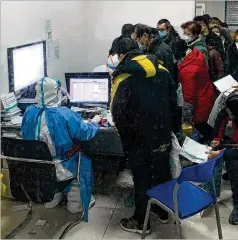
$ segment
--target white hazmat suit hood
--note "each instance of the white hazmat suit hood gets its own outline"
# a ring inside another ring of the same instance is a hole
[[[44,77],[46,78],[43,78],[39,81],[38,82],[35,89],[36,89],[36,99],[38,106],[45,107],[58,107],[67,104],[67,100],[69,99],[69,96],[67,92],[61,88],[61,84],[59,80],[55,79],[57,80],[48,77]]]

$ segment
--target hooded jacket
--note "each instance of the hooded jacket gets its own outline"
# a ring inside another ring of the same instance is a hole
[[[59,90],[60,90],[58,82],[49,78],[44,78],[36,84],[36,100],[38,104],[29,106],[26,111],[23,117],[22,126],[21,125],[23,139],[30,140],[39,140],[45,142],[48,146],[53,159],[54,160],[63,160],[67,158],[67,154],[78,141],[84,141],[91,140],[99,131],[99,126],[95,123],[85,123],[80,115],[68,108],[61,105],[61,98],[59,95]],[[81,155],[80,164],[79,163],[79,153],[76,153],[66,161],[62,162],[62,164],[64,171],[61,171],[61,162],[56,167],[56,172],[57,180],[60,181],[72,176],[80,181],[81,194],[84,210],[84,219],[87,220],[88,216],[88,208],[91,197],[92,178],[91,173],[92,171],[90,158],[83,154]],[[65,190],[67,192],[69,189],[69,185]]]
[[[114,121],[118,129],[120,128],[133,130],[137,135],[141,135],[141,137],[151,148],[156,149],[161,144],[165,144],[170,143],[171,139],[172,120],[173,116],[177,111],[176,88],[173,80],[169,73],[163,66],[158,64],[158,59],[153,55],[145,55],[138,51],[134,51],[127,54],[120,63],[113,74],[111,98],[111,109]]]
[[[205,63],[204,56],[200,51],[195,48],[185,57],[183,62],[178,66],[179,70],[179,80],[182,86],[184,100],[183,113],[184,118],[192,120],[194,124],[206,123],[208,119],[216,98],[215,90],[209,76],[208,69]]]
[[[220,54],[216,48],[215,46],[208,46],[209,60],[209,71],[210,79],[214,82],[220,79],[225,76],[224,69],[224,64],[222,58]]]
[[[188,46],[192,51],[195,48],[199,50],[202,54],[203,52],[203,54],[205,58],[205,62],[208,67],[208,61],[209,59],[207,47],[204,37],[199,37],[199,38],[188,44]]]
[[[173,53],[171,49],[167,44],[163,43],[162,39],[158,36],[154,38],[148,50],[148,53],[153,54],[157,57],[161,64],[169,71],[173,78],[174,72],[174,60]]]

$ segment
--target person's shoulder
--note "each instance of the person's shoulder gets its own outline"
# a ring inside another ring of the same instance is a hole
[[[61,106],[56,109],[58,113],[65,114],[66,114],[74,112],[73,110],[69,109],[70,108],[63,106]]]
[[[37,105],[32,105],[28,107],[27,108],[25,112],[25,114],[32,114],[30,113],[34,114],[37,113],[40,109],[41,108],[37,107]]]

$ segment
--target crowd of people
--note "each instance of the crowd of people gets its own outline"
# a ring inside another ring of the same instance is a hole
[[[122,28],[122,35],[113,41],[109,54],[107,66],[93,71],[108,71],[111,75],[112,83],[110,107],[114,122],[121,139],[125,155],[128,160],[133,176],[135,191],[135,211],[132,217],[122,219],[120,225],[126,231],[142,233],[143,224],[148,200],[146,191],[152,187],[165,182],[171,179],[170,162],[171,140],[171,133],[179,134],[182,125],[190,126],[201,133],[200,143],[211,143],[217,146],[221,145],[223,139],[225,127],[228,121],[232,120],[233,130],[233,143],[238,144],[238,91],[234,91],[229,97],[223,109],[218,115],[214,132],[207,122],[217,97],[218,92],[212,83],[229,74],[238,81],[238,30],[231,36],[227,25],[217,18],[204,15],[182,24],[183,36],[179,35],[167,19],[158,20],[157,29],[141,24],[125,24]],[[98,119],[85,123],[80,115],[67,107],[68,103],[68,94],[63,91],[59,81],[45,77],[36,84],[36,97],[37,105],[29,106],[24,115],[22,125],[22,135],[24,139],[33,140],[40,140],[47,143],[53,159],[64,159],[67,152],[71,150],[77,141],[84,141],[92,139],[99,131]],[[63,192],[57,192],[52,202],[45,204],[49,208],[53,208],[60,203],[65,192],[67,196],[67,208],[72,213],[83,212],[87,214],[88,209],[95,203],[95,199],[91,196],[92,176],[91,161],[83,154],[76,153],[67,161],[57,165],[56,170],[57,179],[61,181],[65,179],[74,178],[73,182]],[[228,178],[231,183],[234,207],[230,217],[230,224],[238,224],[238,148],[218,151],[209,153],[211,158],[223,152],[227,168]],[[168,223],[168,213],[158,206],[153,206],[151,212],[156,215],[161,223]],[[151,233],[151,227],[148,223],[146,234]]]
[[[217,117],[215,131],[207,122],[219,93],[214,86],[214,82],[230,74],[234,79],[238,81],[238,30],[232,35],[226,23],[222,23],[218,18],[207,15],[197,16],[193,20],[182,24],[183,36],[179,35],[167,19],[158,20],[157,29],[143,24],[125,24],[122,28],[122,35],[114,40],[109,53],[109,58],[118,58],[117,63],[107,64],[114,69],[110,71],[112,78],[111,109],[114,122],[120,136],[125,153],[133,176],[135,191],[135,211],[133,216],[121,220],[120,225],[125,231],[141,233],[145,215],[148,199],[146,191],[154,186],[165,182],[171,179],[170,165],[171,137],[171,131],[178,133],[181,129],[181,123],[190,126],[201,134],[200,143],[220,145],[223,139],[225,127],[228,121],[232,119],[233,131],[233,143],[238,143],[237,135],[238,123],[238,96],[236,91],[229,96],[227,102]],[[232,224],[238,224],[238,157],[238,149],[224,150],[224,157],[233,194],[234,208],[228,221]],[[157,216],[160,222],[168,223],[168,213],[158,206],[153,206],[151,212]],[[146,234],[151,233],[151,227],[148,223]],[[211,152],[210,157],[217,156],[219,152]]]

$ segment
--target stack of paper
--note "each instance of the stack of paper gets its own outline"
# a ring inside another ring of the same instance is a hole
[[[10,121],[14,118],[18,116],[20,116],[21,112],[21,110],[17,107],[14,108],[8,111],[2,111],[1,113],[1,117],[3,120],[4,121]]]
[[[188,137],[187,136],[182,147],[182,151],[180,154],[189,160],[195,163],[203,163],[207,161],[208,159],[208,154],[205,153],[208,152],[212,150],[212,148],[208,146],[200,144],[192,139]]]
[[[17,103],[16,98],[13,92],[10,93],[5,95],[1,97],[1,100],[4,110],[1,111],[1,117],[4,122],[9,121],[10,121],[21,114],[21,110],[17,107]]]

